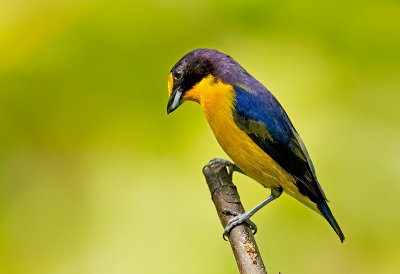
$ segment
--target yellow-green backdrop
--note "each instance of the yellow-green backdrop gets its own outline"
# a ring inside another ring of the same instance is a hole
[[[171,115],[166,116],[167,78],[170,69],[185,53],[199,47],[215,48],[229,54],[272,91],[287,111],[307,146],[332,209],[347,238],[343,245],[324,219],[285,194],[253,217],[259,228],[256,238],[270,273],[397,273],[400,269],[400,144],[400,5],[398,1],[174,1],[75,0],[67,1],[1,0],[0,8],[0,273],[13,274],[192,273],[236,273],[236,266],[228,243],[221,239],[222,230],[201,172],[202,166],[212,157],[227,157],[217,144],[198,106],[189,102]],[[257,204],[269,194],[265,189],[242,175],[235,175],[234,179],[247,209]]]

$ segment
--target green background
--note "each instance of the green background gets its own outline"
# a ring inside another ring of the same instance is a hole
[[[330,201],[330,205],[346,236],[343,245],[325,220],[286,194],[253,217],[259,228],[256,238],[267,268],[272,273],[394,273],[400,272],[400,159],[400,5],[398,1],[188,1],[96,1],[55,1],[1,0],[0,8],[0,273],[46,273],[236,273],[236,267],[229,245],[221,239],[222,230],[201,172],[202,166],[214,157],[227,157],[217,143],[198,105],[188,102],[171,115],[166,116],[167,78],[170,69],[186,52],[201,47],[215,48],[232,56],[275,94],[288,113],[311,154],[319,179]],[[235,175],[234,180],[247,210],[269,195],[269,191],[242,175]]]

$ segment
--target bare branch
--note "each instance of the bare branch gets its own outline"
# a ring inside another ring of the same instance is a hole
[[[211,193],[214,204],[223,227],[225,227],[227,223],[232,217],[231,215],[224,213],[227,209],[232,212],[244,213],[244,209],[241,203],[236,187],[232,182],[232,174],[227,173],[226,165],[210,161],[202,170]],[[240,273],[245,274],[267,273],[253,235],[251,229],[244,223],[233,228],[229,236],[229,240],[239,269]]]

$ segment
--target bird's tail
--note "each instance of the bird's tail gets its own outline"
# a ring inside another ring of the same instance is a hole
[[[342,243],[344,241],[345,237],[339,225],[333,216],[331,211],[328,206],[326,202],[325,201],[317,204],[318,209],[319,209],[322,214],[327,220],[331,226],[339,237]]]

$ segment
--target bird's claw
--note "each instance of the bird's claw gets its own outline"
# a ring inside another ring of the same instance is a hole
[[[232,175],[234,171],[241,172],[239,173],[245,174],[237,165],[227,160],[218,158],[213,158],[210,162],[210,164],[214,164],[217,163],[222,165],[228,168],[228,174],[231,175]]]
[[[235,216],[229,220],[225,228],[224,227],[223,238],[226,242],[227,240],[226,236],[227,237],[230,233],[233,228],[242,223],[246,223],[251,229],[254,236],[257,232],[257,227],[255,223],[250,220],[248,215],[245,213],[240,214],[236,212],[227,209],[222,211],[223,214]]]

